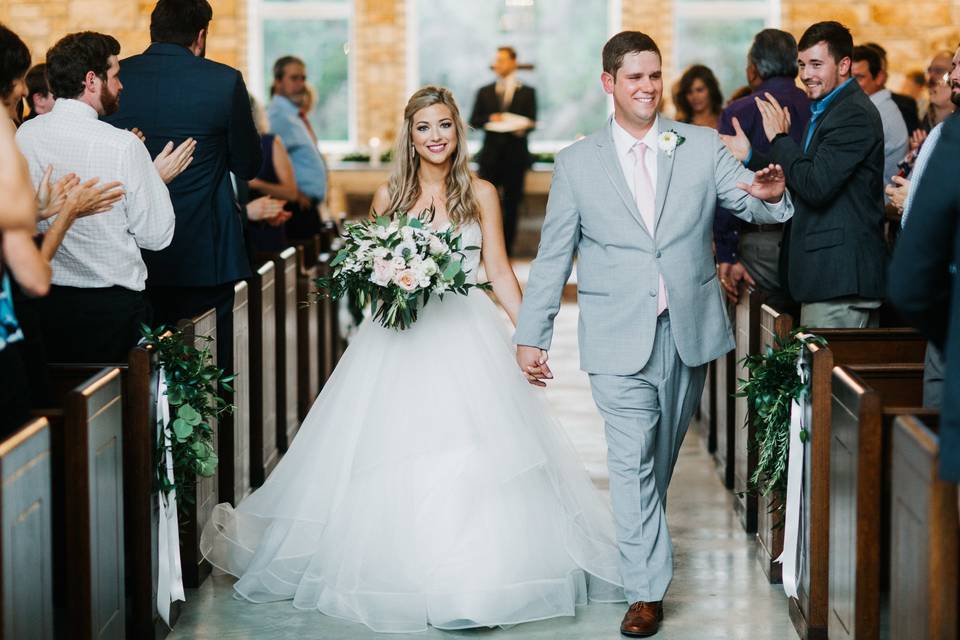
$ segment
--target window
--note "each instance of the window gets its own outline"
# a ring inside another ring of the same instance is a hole
[[[313,129],[326,148],[347,147],[355,137],[354,97],[351,84],[352,66],[350,53],[353,4],[350,0],[251,0],[249,28],[249,70],[247,80],[251,91],[263,104],[268,100],[273,79],[272,70],[275,60],[284,55],[294,55],[303,59],[307,67],[308,80],[316,91],[317,101],[310,118]]]
[[[453,90],[465,120],[470,116],[477,90],[496,79],[490,68],[498,46],[513,46],[518,52],[520,82],[536,88],[538,103],[538,127],[531,135],[531,146],[536,150],[554,149],[601,126],[609,113],[608,101],[599,84],[601,69],[600,53],[604,42],[620,28],[620,0],[506,0],[467,3],[460,0],[410,0],[408,53],[408,86],[410,93],[425,84],[440,84]],[[471,136],[478,140],[481,134],[475,131]]]
[[[764,28],[777,26],[779,14],[779,2],[775,0],[676,0],[674,7],[675,28],[674,47],[674,79],[678,80],[686,68],[693,64],[700,63],[709,66],[719,81],[725,102],[734,91],[746,84],[745,70],[747,54],[755,34]],[[665,87],[665,98],[669,98],[669,89]]]

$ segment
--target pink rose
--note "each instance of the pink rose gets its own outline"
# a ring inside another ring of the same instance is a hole
[[[415,291],[418,287],[419,281],[417,275],[413,269],[406,269],[399,272],[395,275],[393,280],[395,284],[405,291],[410,292]]]

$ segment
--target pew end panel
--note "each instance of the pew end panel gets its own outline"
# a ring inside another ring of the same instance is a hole
[[[0,516],[2,520],[0,531],[0,565],[3,577],[0,583],[0,632],[3,638],[37,638],[41,640],[52,640],[54,632],[53,574],[53,528],[51,506],[51,438],[49,422],[44,418],[36,418],[0,443]]]
[[[314,290],[313,283],[317,276],[316,259],[315,254],[311,263],[302,246],[297,246],[298,263],[297,290],[298,307],[297,309],[298,415],[300,423],[304,420],[320,390],[321,362],[320,353],[321,347],[319,315],[319,304],[308,303]]]
[[[719,476],[726,489],[734,489],[734,480],[735,431],[737,427],[735,423],[735,398],[736,388],[735,375],[736,359],[735,352],[731,351],[715,360],[715,411],[717,446],[714,452],[714,458]]]
[[[758,496],[750,489],[750,481],[756,469],[758,461],[756,442],[756,430],[746,396],[736,396],[734,403],[734,493],[735,499],[734,506],[742,525],[747,533],[756,533],[758,524]],[[738,380],[749,378],[749,372],[741,362],[744,358],[759,351],[760,343],[760,308],[765,296],[757,290],[751,290],[743,283],[740,288],[740,292],[735,309],[735,385],[739,388]]]
[[[279,460],[279,451],[277,445],[277,377],[279,372],[277,368],[276,275],[274,262],[268,261],[257,270],[256,276],[249,281],[249,305],[250,347],[249,353],[250,403],[250,473],[252,486],[261,486]]]

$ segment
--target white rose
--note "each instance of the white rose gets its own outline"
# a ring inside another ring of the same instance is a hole
[[[387,239],[393,232],[389,227],[378,226],[375,231],[375,235],[378,239],[383,240]]]
[[[391,261],[384,260],[379,258],[374,260],[373,271],[370,277],[370,281],[379,286],[385,287],[390,283],[396,273],[396,269]]]
[[[446,243],[437,236],[431,234],[429,241],[430,254],[435,255],[444,255],[449,252],[449,247],[447,247]]]
[[[385,247],[381,246],[377,246],[371,251],[372,256],[376,259],[384,259],[389,254],[389,250]]]
[[[405,241],[413,241],[415,234],[415,230],[413,227],[405,226],[400,229],[401,238]]]
[[[428,257],[422,261],[421,267],[424,273],[427,277],[431,277],[436,274],[439,270],[437,263],[433,259]]]
[[[397,271],[402,270],[406,268],[406,260],[402,257],[396,256],[390,261],[393,266],[394,270]]]

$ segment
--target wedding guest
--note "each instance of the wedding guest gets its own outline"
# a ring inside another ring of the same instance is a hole
[[[30,52],[18,35],[0,23],[0,48],[2,63],[3,75],[0,79],[0,92],[2,92],[2,105],[6,112],[9,119],[16,123],[21,121],[23,99],[27,92],[24,76],[30,67]]]
[[[117,127],[138,128],[146,135],[146,146],[154,156],[170,141],[179,144],[191,137],[197,141],[194,161],[168,186],[176,218],[176,231],[168,248],[143,253],[149,271],[146,291],[155,310],[157,324],[171,325],[215,307],[218,318],[218,366],[232,370],[232,312],[234,283],[251,276],[243,229],[245,222],[231,185],[230,171],[243,181],[253,178],[259,169],[262,156],[243,78],[237,69],[205,59],[209,24],[214,14],[207,0],[159,0],[151,13],[150,26],[151,43],[143,53],[123,60],[121,76],[126,91],[119,111],[109,121]]]
[[[675,103],[677,110],[676,117],[677,121],[718,129],[720,113],[723,107],[723,99],[718,82],[713,72],[706,66],[698,64],[690,67],[682,74],[675,97]]]
[[[769,153],[770,144],[764,132],[762,118],[755,99],[770,94],[791,111],[790,137],[799,144],[810,117],[810,102],[804,91],[796,85],[798,51],[795,38],[790,33],[776,29],[764,29],[755,35],[747,56],[746,76],[754,92],[726,106],[720,117],[719,130],[722,139],[743,132],[754,149],[761,154]],[[782,285],[779,273],[780,247],[784,226],[744,223],[724,209],[717,208],[714,235],[720,282],[732,303],[737,301],[741,279],[767,294],[769,303],[781,310],[786,310],[793,305]]]
[[[289,245],[283,224],[290,218],[291,212],[285,209],[285,205],[290,204],[295,206],[299,195],[292,163],[280,136],[270,132],[265,114],[252,96],[250,100],[256,126],[260,136],[263,161],[257,176],[248,182],[250,202],[246,204],[249,222],[248,231],[252,246],[258,251],[265,252],[281,251]]]
[[[306,87],[307,75],[306,64],[295,56],[283,56],[276,61],[273,68],[274,80],[271,89],[271,98],[267,110],[271,131],[282,138],[294,167],[298,190],[297,208],[286,225],[287,235],[294,239],[308,238],[321,232],[320,207],[326,197],[328,177],[327,168],[318,146],[318,142],[307,116],[302,110],[307,103],[308,95]]]
[[[885,75],[882,59],[876,48],[869,46],[857,46],[853,48],[851,74],[876,107],[880,115],[883,128],[884,146],[884,168],[883,178],[885,186],[898,171],[898,165],[904,158],[908,150],[909,138],[908,128],[898,106],[893,100],[891,92],[884,87]]]
[[[897,106],[900,111],[908,130],[908,134],[912,134],[919,126],[919,113],[917,101],[912,97],[902,94],[891,92],[891,98]],[[873,49],[880,55],[881,61],[882,73],[880,77],[881,88],[885,88],[886,83],[888,79],[888,61],[886,49],[874,42],[869,42],[864,45]]]
[[[535,127],[537,116],[537,99],[535,89],[520,82],[516,74],[518,66],[516,49],[506,46],[497,48],[492,68],[498,80],[480,88],[477,92],[469,123],[473,128],[484,131],[484,141],[477,158],[479,176],[489,181],[497,188],[501,198],[505,239],[508,255],[512,255],[519,222],[519,212],[524,196],[525,173],[532,163],[528,148],[528,137]],[[508,123],[512,117],[519,124],[507,130],[495,130],[498,125]],[[514,117],[519,116],[527,120],[520,120]]]
[[[40,63],[30,68],[25,77],[27,92],[26,98],[29,106],[29,113],[26,119],[31,119],[37,116],[48,112],[52,110],[55,99],[50,90],[46,75],[46,63]]]
[[[949,76],[951,71],[953,53],[945,50],[936,53],[928,66],[926,76],[926,85],[928,89],[929,102],[928,107],[923,116],[920,127],[927,132],[931,130],[955,111],[957,107],[952,100],[952,94]]]
[[[889,291],[890,299],[908,322],[927,336],[945,360],[945,374],[939,435],[940,443],[940,478],[950,482],[960,482],[960,386],[960,312],[955,303],[959,294],[960,281],[955,276],[955,262],[960,246],[960,184],[956,179],[960,154],[960,119],[953,117],[946,120],[940,127],[939,139],[929,159],[929,164],[917,183],[915,206],[917,212],[910,216],[895,250],[891,265]],[[960,91],[960,76],[955,67],[953,75]]]
[[[878,311],[885,288],[885,248],[881,230],[884,217],[883,192],[883,129],[878,110],[850,74],[853,45],[849,29],[832,20],[809,26],[798,43],[800,76],[812,101],[810,122],[800,144],[791,137],[792,112],[771,95],[755,101],[761,114],[765,135],[771,144],[769,155],[751,151],[749,140],[742,134],[724,140],[733,154],[742,161],[750,157],[749,166],[780,163],[797,210],[785,227],[781,250],[781,281],[792,298],[801,304],[800,325],[813,328],[878,326]]]
[[[48,296],[31,302],[39,325],[33,328],[47,344],[58,341],[57,360],[65,362],[117,362],[125,360],[128,350],[139,341],[141,324],[152,322],[150,309],[143,292],[147,271],[140,249],[160,250],[170,243],[174,229],[174,215],[166,186],[140,139],[134,133],[117,129],[97,118],[117,111],[123,86],[119,78],[119,43],[112,36],[91,32],[80,32],[63,37],[46,53],[48,81],[57,100],[51,113],[23,124],[17,132],[17,141],[28,162],[34,184],[39,184],[47,166],[53,166],[56,175],[72,171],[82,178],[95,176],[124,185],[123,198],[112,204],[108,212],[76,221],[63,238],[62,250],[53,255],[53,285]],[[46,231],[56,225],[45,219],[39,227]],[[68,335],[84,337],[76,340],[61,340]]]

